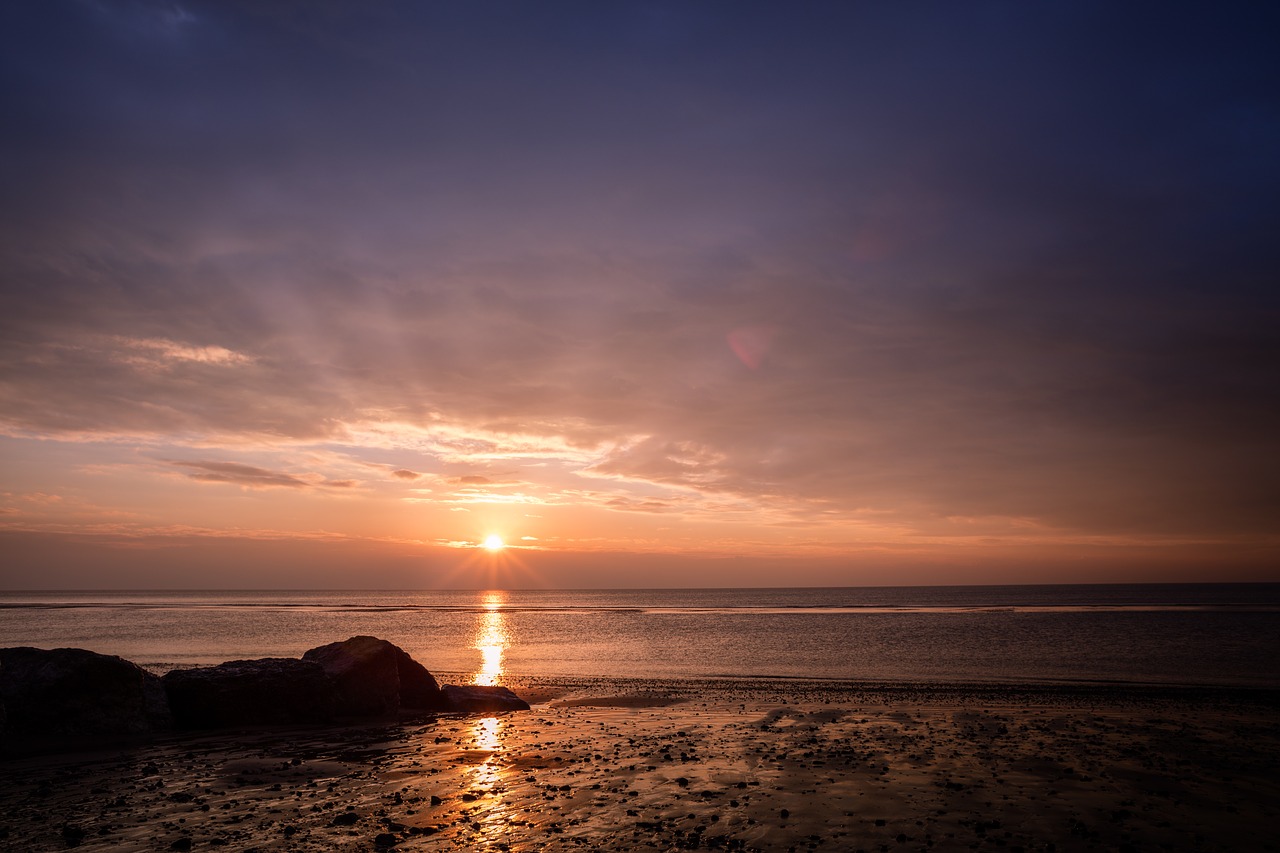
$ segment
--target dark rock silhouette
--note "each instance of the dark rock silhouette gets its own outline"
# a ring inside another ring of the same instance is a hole
[[[333,682],[319,663],[289,658],[232,661],[212,667],[170,671],[162,679],[176,726],[192,729],[268,724],[321,723],[332,720],[338,695]]]
[[[448,701],[448,710],[468,713],[513,711],[530,709],[529,704],[505,687],[472,685],[463,686],[445,685],[443,691]]]
[[[126,660],[81,649],[42,649],[20,647],[0,649],[0,701],[4,705],[3,725],[6,736],[118,736],[141,735],[167,730],[172,723],[166,698],[160,679]]]
[[[427,669],[407,654],[394,647],[399,654],[398,658],[402,707],[417,710],[434,710],[446,708],[447,700],[441,687]]]
[[[494,713],[529,709],[529,704],[504,687],[439,685],[429,672],[394,643],[370,636],[358,636],[307,651],[303,659],[275,658],[230,661],[216,666],[171,671],[159,679],[125,659],[80,649],[43,650],[25,647],[0,649],[0,749],[13,754],[87,745],[111,738],[144,736],[169,730],[329,723],[337,717],[354,718],[396,715],[404,711]]]
[[[388,641],[369,636],[358,636],[309,650],[303,656],[303,660],[318,663],[335,683],[337,691],[337,714],[354,716],[393,714],[402,708],[417,710],[440,710],[445,708],[445,697],[435,679],[425,668],[397,646]]]

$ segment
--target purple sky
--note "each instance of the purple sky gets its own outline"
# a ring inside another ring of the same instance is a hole
[[[0,542],[0,587],[395,587],[871,584],[1280,579],[1280,69],[1277,9],[1258,3],[231,2],[15,0],[0,7]],[[493,554],[474,547],[492,533],[514,546]]]

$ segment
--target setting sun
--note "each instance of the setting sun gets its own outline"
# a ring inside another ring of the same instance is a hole
[[[496,534],[491,534],[486,536],[482,543],[482,547],[492,552],[504,550],[505,544],[502,538]]]

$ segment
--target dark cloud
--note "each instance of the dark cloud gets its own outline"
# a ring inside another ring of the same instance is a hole
[[[346,489],[350,488],[354,488],[358,486],[359,482],[355,480],[324,480],[321,485],[328,488]]]
[[[301,476],[240,463],[215,461],[167,460],[167,464],[185,471],[187,477],[200,482],[227,483],[253,489],[276,488],[301,489],[319,488],[344,490],[359,487],[359,481],[352,479],[333,479],[317,475]]]
[[[420,478],[423,474],[406,469],[398,469],[391,472],[393,476],[399,479],[408,480],[412,481]]]
[[[358,481],[349,479],[331,479],[320,476],[301,477],[286,473],[234,462],[210,461],[168,460],[167,464],[184,470],[189,478],[204,482],[229,483],[249,488],[325,488],[348,489],[359,485]]]
[[[233,462],[171,460],[168,464],[186,470],[189,478],[205,482],[231,483],[251,488],[269,488],[273,487],[306,488],[313,484],[289,474]]]

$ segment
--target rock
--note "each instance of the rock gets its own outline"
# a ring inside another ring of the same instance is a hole
[[[86,836],[86,832],[78,826],[70,824],[64,824],[61,831],[61,834],[66,847],[70,848],[79,846],[84,840]]]
[[[374,839],[374,845],[378,848],[387,848],[395,846],[398,842],[397,836],[390,833],[379,833]]]
[[[447,707],[447,700],[441,687],[427,669],[398,647],[393,646],[398,654],[398,661],[400,680],[401,706],[406,709],[421,710],[441,710]]]
[[[168,730],[172,724],[167,700],[160,679],[125,659],[80,649],[42,649],[20,647],[0,649],[0,700],[5,708],[5,735],[69,736],[133,736]]]
[[[268,724],[322,723],[332,720],[336,697],[334,684],[320,664],[311,661],[283,658],[232,661],[212,667],[170,671],[161,679],[167,693],[175,724],[181,728],[193,729]]]
[[[399,650],[387,641],[367,636],[357,636],[342,642],[337,642],[309,650],[303,656],[303,660],[319,664],[335,684],[337,691],[337,713],[345,715],[368,715],[394,713],[400,708],[399,674],[395,652]]]
[[[504,687],[472,685],[463,686],[445,685],[443,690],[447,703],[447,710],[466,712],[500,712],[522,710],[529,710],[529,704]]]
[[[355,716],[393,714],[401,708],[430,710],[443,708],[445,703],[443,695],[433,676],[401,649],[388,641],[369,636],[356,636],[342,642],[337,642],[309,650],[303,656],[303,660],[318,663],[336,684],[338,696],[338,714]]]

